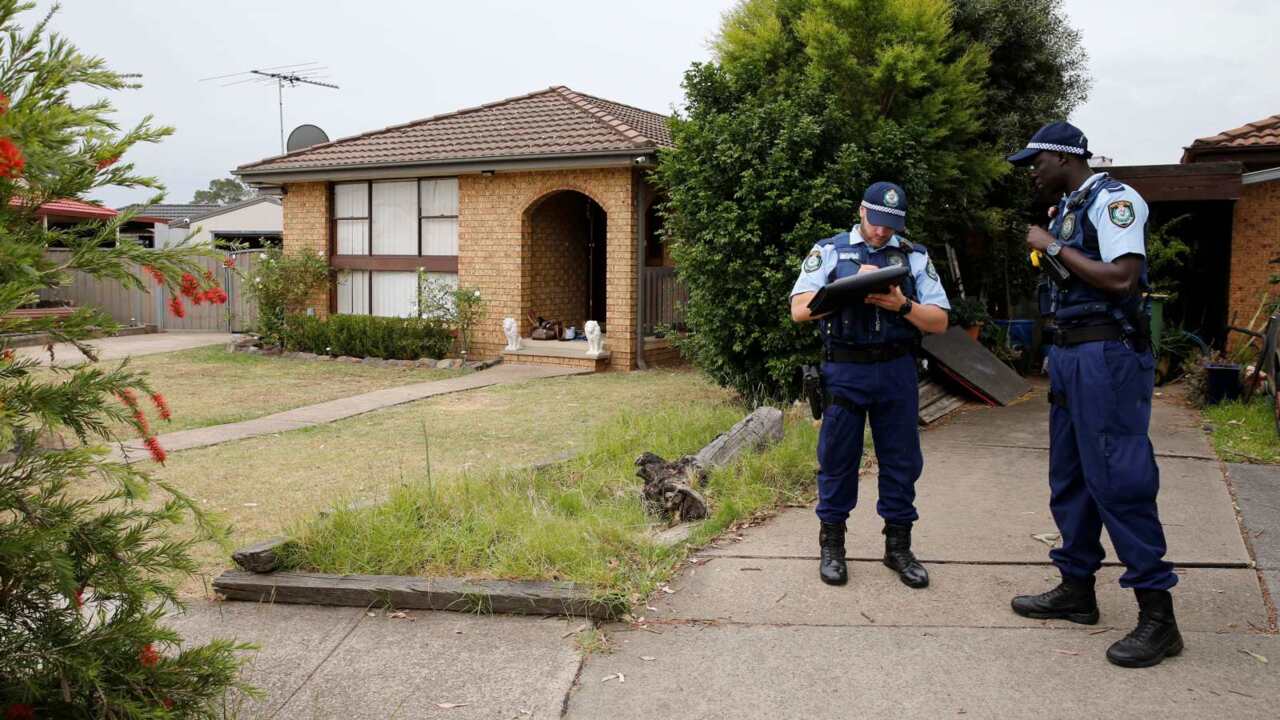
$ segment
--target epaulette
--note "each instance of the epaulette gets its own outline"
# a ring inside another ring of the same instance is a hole
[[[836,235],[824,239],[817,242],[816,245],[821,246],[830,246],[839,244],[841,240],[844,240],[848,238],[849,234],[848,232],[843,232]]]
[[[900,246],[907,252],[915,252],[923,254],[927,254],[927,249],[921,244],[912,242],[900,236],[898,238]]]

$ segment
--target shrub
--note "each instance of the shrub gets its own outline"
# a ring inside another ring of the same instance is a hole
[[[435,320],[416,318],[399,318],[353,315],[334,315],[324,319],[302,315],[289,315],[282,334],[283,346],[288,350],[330,355],[410,360],[426,357],[440,358],[447,355],[453,343],[453,335],[443,324]]]
[[[418,297],[417,304],[419,317],[439,321],[456,333],[459,355],[465,358],[471,348],[475,328],[485,315],[485,304],[478,289],[455,287],[452,283],[431,277],[425,270],[418,270]]]
[[[283,255],[279,248],[270,248],[261,253],[252,271],[246,276],[244,286],[258,304],[258,316],[257,333],[269,344],[281,344],[286,315],[302,312],[313,293],[329,280],[329,269],[324,259],[312,250],[308,249],[297,254]]]
[[[62,321],[13,317],[10,312],[71,281],[70,270],[135,289],[146,288],[139,267],[169,290],[174,315],[184,312],[183,300],[220,302],[226,297],[211,277],[203,279],[200,258],[220,256],[211,248],[185,245],[154,250],[116,240],[119,227],[136,213],[127,212],[110,221],[87,220],[69,232],[47,228],[35,209],[52,198],[81,198],[107,186],[160,188],[154,179],[139,176],[122,157],[137,142],[157,142],[172,130],[151,126],[149,116],[127,131],[118,129],[109,100],[76,101],[135,86],[133,78],[111,71],[102,59],[83,55],[67,39],[47,32],[49,15],[25,32],[17,19],[31,4],[0,0],[0,291],[0,334],[42,332],[79,345],[91,361],[47,370],[7,350],[0,352],[0,716],[7,718],[214,718],[227,690],[237,686],[242,646],[226,640],[187,645],[162,619],[178,603],[173,580],[197,569],[189,553],[195,540],[177,535],[174,527],[192,518],[198,531],[215,531],[195,502],[151,475],[144,462],[118,463],[107,459],[114,428],[126,423],[145,439],[154,461],[165,462],[164,450],[151,430],[151,422],[169,418],[168,404],[127,361],[107,368],[84,342],[99,329],[109,332],[117,326],[99,310],[82,309]],[[55,242],[70,252],[56,264],[45,252]]]
[[[951,309],[949,313],[950,324],[966,328],[981,323],[989,323],[991,319],[984,301],[976,297],[955,298],[951,303]]]

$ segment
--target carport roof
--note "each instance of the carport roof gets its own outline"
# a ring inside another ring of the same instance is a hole
[[[245,176],[331,169],[367,168],[470,161],[555,158],[570,156],[613,155],[650,151],[673,145],[666,116],[577,92],[561,85],[553,88],[332,141],[241,166],[234,172]]]

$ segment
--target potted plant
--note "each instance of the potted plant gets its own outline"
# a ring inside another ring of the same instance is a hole
[[[951,324],[962,327],[972,339],[977,340],[984,324],[991,319],[983,301],[979,298],[963,297],[953,302],[949,315]]]

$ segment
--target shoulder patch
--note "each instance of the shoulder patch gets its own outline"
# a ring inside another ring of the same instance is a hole
[[[815,248],[808,255],[804,260],[802,264],[802,271],[807,273],[817,271],[822,265],[822,255],[821,251]]]
[[[939,279],[936,269],[931,259],[928,259],[925,268],[927,276],[933,280],[938,281]]]
[[[1136,214],[1131,202],[1127,200],[1119,200],[1108,205],[1108,216],[1111,222],[1115,225],[1122,228],[1126,228],[1132,225],[1136,218]]]

